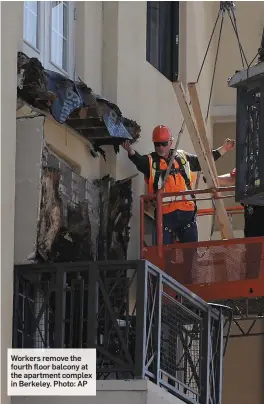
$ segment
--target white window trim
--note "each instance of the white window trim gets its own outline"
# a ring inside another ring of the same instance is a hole
[[[41,62],[42,63],[44,63],[43,56],[41,50],[44,49],[45,44],[44,43],[44,37],[45,39],[44,30],[44,24],[43,26],[44,18],[44,2],[40,1],[38,5],[38,19],[39,17],[38,26],[38,32],[37,32],[39,44],[39,49],[38,49],[28,42],[23,38],[23,50],[26,55],[30,57],[34,57],[38,58]],[[23,24],[23,29],[24,27],[24,22]],[[23,13],[23,17],[24,19],[24,15]]]
[[[39,41],[39,49],[37,49],[25,40],[23,42],[23,51],[26,55],[30,57],[34,57],[38,58],[43,65],[45,69],[51,70],[56,72],[62,74],[67,77],[74,80],[75,66],[75,31],[76,27],[75,14],[75,6],[76,6],[74,1],[69,1],[68,8],[69,6],[69,30],[68,37],[67,60],[68,70],[67,72],[61,68],[55,65],[51,60],[51,1],[39,1],[39,25],[38,29]]]

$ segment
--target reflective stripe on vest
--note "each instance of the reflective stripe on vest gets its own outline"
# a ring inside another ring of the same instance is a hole
[[[171,203],[177,201],[184,201],[188,200],[192,201],[193,200],[191,196],[192,195],[182,195],[184,196],[179,195],[178,196],[164,197],[163,199],[163,203]]]

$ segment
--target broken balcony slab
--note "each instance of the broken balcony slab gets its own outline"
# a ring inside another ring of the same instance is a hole
[[[17,85],[18,109],[22,107],[25,103],[39,110],[49,114],[60,124],[65,124],[93,143],[94,148],[99,150],[99,146],[112,144],[117,152],[123,140],[128,140],[132,143],[136,142],[140,136],[141,127],[136,122],[124,117],[118,106],[101,96],[96,94],[83,81],[73,81],[69,79],[61,74],[45,69],[39,60],[35,58],[30,58],[22,52],[18,52],[17,65]]]

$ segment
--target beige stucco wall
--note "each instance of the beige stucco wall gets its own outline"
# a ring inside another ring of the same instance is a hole
[[[16,59],[20,39],[19,30],[23,3],[19,2],[1,2],[1,111],[1,145],[2,149],[1,164],[1,183],[2,192],[1,199],[1,226],[4,231],[4,236],[2,240],[1,263],[1,403],[4,404],[10,403],[10,397],[7,397],[6,392],[7,381],[6,379],[7,371],[6,354],[7,350],[12,344],[12,317],[13,295],[13,274],[14,252],[14,220],[15,198],[15,166],[16,144]],[[6,40],[8,32],[8,44]]]
[[[76,4],[76,44],[76,76],[80,78],[97,93],[100,94],[102,90],[102,44],[103,26],[102,1],[78,1]]]
[[[196,82],[203,61],[210,36],[213,28],[214,18],[214,2],[208,1],[209,2],[197,1],[199,2],[188,1],[186,4],[187,28],[185,34],[187,39],[185,52],[187,56],[186,73],[187,82]],[[212,71],[212,62],[214,55],[214,44],[213,42],[207,55],[197,87],[204,117],[205,117],[207,110],[209,99]],[[210,136],[210,119],[208,123],[209,134]]]
[[[36,242],[37,227],[39,216],[40,196],[41,162],[41,158],[43,139],[43,117],[37,117],[33,119],[21,118],[17,119],[16,132],[16,158],[15,162],[16,166],[16,179],[15,218],[15,233],[14,238],[15,242],[14,257],[14,264],[28,264],[28,256],[35,252]],[[30,155],[28,152],[30,149]]]
[[[264,336],[252,336],[248,337],[230,339],[226,355],[224,359],[223,372],[223,399],[222,404],[231,404],[235,403],[244,404],[262,404],[264,395],[264,387],[263,383],[264,365],[263,359],[264,355]]]
[[[224,19],[222,37],[220,45],[218,65],[217,64],[213,103],[215,105],[235,105],[236,95],[235,90],[228,87],[227,82],[228,78],[234,74],[236,70],[242,70],[242,65],[240,53],[236,37],[228,15],[226,15]],[[263,27],[264,3],[255,1],[240,1],[235,2],[236,8],[236,17],[239,37],[247,59],[249,64],[255,56],[260,45]],[[214,2],[215,12],[215,16],[218,11],[219,6],[219,2]],[[217,33],[219,32],[219,24]]]

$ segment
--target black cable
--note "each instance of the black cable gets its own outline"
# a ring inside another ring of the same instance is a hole
[[[236,16],[233,9],[231,9],[232,15],[234,20],[235,30],[238,41],[240,47],[246,63],[248,68],[248,64],[247,59],[242,46],[239,36],[237,24],[236,20]]]
[[[231,18],[230,10],[228,10],[228,14],[234,30],[238,42],[241,58],[243,67],[244,67],[244,63],[243,58],[244,57],[245,62],[247,66],[247,68],[249,67],[246,56],[245,55],[241,42],[239,37],[236,20],[235,14],[233,9],[231,8],[232,17]],[[232,18],[233,16],[233,20]]]
[[[222,33],[223,22],[225,13],[227,11],[235,33],[237,39],[241,57],[243,68],[244,66],[244,59],[248,69],[253,62],[256,58],[258,53],[249,65],[248,64],[241,42],[239,37],[234,9],[234,2],[220,2],[220,8],[210,37],[200,69],[197,78],[196,83],[198,83],[206,60],[216,27],[219,19],[220,15],[222,15],[222,17],[219,34],[216,54],[213,73],[211,85],[208,105],[206,117],[206,121],[208,119],[210,106],[211,102],[213,88],[217,62],[218,58],[220,42]],[[183,122],[179,134],[183,131],[184,121]],[[231,14],[230,12],[231,9]],[[232,17],[231,15],[232,12]]]
[[[249,62],[248,68],[249,68],[258,56],[259,54],[259,52],[257,52],[257,53],[250,63]]]
[[[209,99],[207,111],[206,117],[206,121],[208,118],[209,112],[211,100],[213,87],[215,75],[216,70],[216,66],[218,57],[219,50],[221,37],[223,24],[224,16],[224,11],[222,14],[222,18],[221,22],[219,35],[218,39],[216,55],[215,60],[213,73],[211,85]]]
[[[222,13],[222,10],[219,10],[214,26],[212,32],[207,48],[205,53],[201,67],[197,78],[196,83],[198,83],[203,67],[209,50],[211,43],[216,27],[218,21],[221,13]]]

